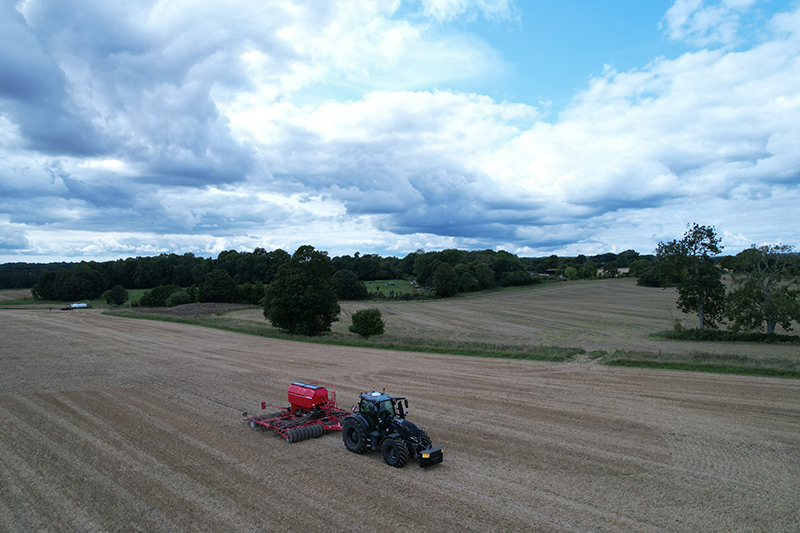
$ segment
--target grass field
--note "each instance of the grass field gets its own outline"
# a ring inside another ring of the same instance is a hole
[[[417,291],[413,290],[413,286],[409,281],[400,279],[392,279],[390,280],[366,281],[365,283],[369,292],[374,294],[379,293],[386,297],[397,296],[408,294],[413,294]]]

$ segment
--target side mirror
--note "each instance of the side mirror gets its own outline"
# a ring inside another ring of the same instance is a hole
[[[408,408],[408,403],[407,398],[404,402],[405,406],[405,408]]]

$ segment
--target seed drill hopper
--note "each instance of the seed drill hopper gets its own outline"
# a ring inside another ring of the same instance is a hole
[[[280,410],[262,415],[251,415],[246,412],[242,413],[245,420],[253,429],[272,430],[290,443],[307,439],[320,437],[327,431],[342,431],[340,422],[350,413],[336,406],[335,390],[332,386],[315,383],[294,382],[289,385],[288,392],[289,407],[280,407],[262,402],[260,409],[264,410],[270,407]]]

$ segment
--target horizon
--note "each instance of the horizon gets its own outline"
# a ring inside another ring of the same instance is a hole
[[[659,243],[681,238],[690,222],[714,227],[728,256],[760,244],[800,244],[800,0],[619,0],[602,4],[569,0],[554,5],[510,0],[329,0],[299,3],[246,0],[177,0],[138,2],[17,0],[0,4],[0,28],[8,38],[0,42],[0,264],[100,261],[174,253],[213,258],[223,251],[294,250],[310,241],[333,257],[359,253],[401,258],[418,249],[504,250],[521,257],[597,255],[632,250],[651,256]]]

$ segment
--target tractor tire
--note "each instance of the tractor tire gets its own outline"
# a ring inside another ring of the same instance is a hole
[[[400,468],[404,466],[408,460],[409,453],[406,443],[400,438],[389,438],[385,439],[381,447],[382,454],[385,461],[388,465],[396,468]]]
[[[347,449],[353,453],[362,454],[366,448],[366,432],[360,421],[355,418],[347,418],[342,425],[342,434],[344,443]]]
[[[427,449],[431,447],[432,446],[432,442],[429,436],[424,430],[420,430],[420,440],[422,445],[422,449]]]

